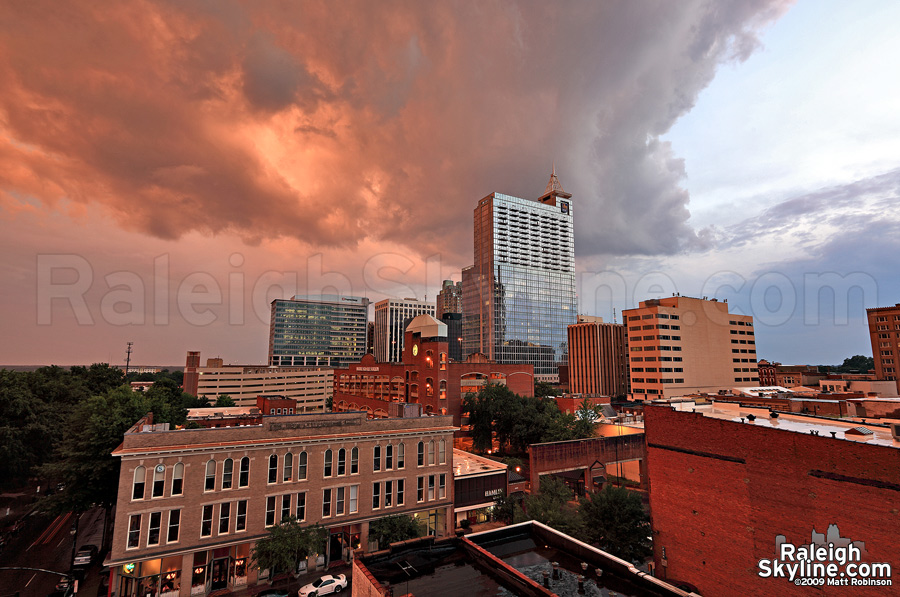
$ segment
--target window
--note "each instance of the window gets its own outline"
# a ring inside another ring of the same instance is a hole
[[[278,456],[275,454],[271,454],[269,457],[268,482],[270,484],[277,482],[278,468]]]
[[[183,463],[179,462],[174,465],[173,472],[172,487],[171,491],[172,495],[182,495],[183,491],[183,475],[184,467]]]
[[[404,459],[404,453],[405,451],[403,443],[398,443],[396,453],[397,468],[402,470],[405,466]]]
[[[284,494],[282,497],[282,503],[280,520],[283,521],[291,516],[292,512],[291,505],[291,494]]]
[[[332,454],[332,450],[328,449],[324,455],[324,477],[332,477],[332,462],[333,458]]]
[[[424,443],[420,441],[417,445],[417,466],[424,466]]]
[[[158,465],[154,469],[154,477],[152,489],[152,497],[161,497],[164,495],[165,475],[165,467],[162,465]]]
[[[247,500],[241,500],[237,502],[236,518],[235,531],[237,532],[246,530]]]
[[[337,475],[342,476],[346,474],[346,449],[342,448],[338,450],[337,469]]]
[[[428,479],[428,501],[431,501],[435,499],[435,475],[430,475]]]
[[[134,469],[132,500],[140,500],[144,498],[144,492],[146,472],[144,466],[139,466]]]
[[[440,440],[439,445],[439,460],[440,464],[446,464],[446,449],[445,440]]]
[[[440,474],[439,477],[438,498],[446,498],[446,474]]]
[[[428,444],[428,465],[435,465],[435,443],[432,439]]]
[[[149,516],[149,527],[147,543],[148,546],[154,546],[159,544],[160,540],[161,512],[152,512]]]
[[[397,479],[397,497],[396,501],[398,506],[404,506],[404,479]]]
[[[226,534],[229,532],[230,524],[230,502],[225,502],[220,505],[220,516],[218,534]]]
[[[290,451],[284,455],[283,472],[283,482],[288,482],[292,480],[293,466],[293,455]]]
[[[250,461],[249,457],[243,457],[240,463],[239,482],[238,487],[247,487],[249,484],[249,475]]]
[[[385,449],[385,470],[391,470],[393,467],[393,446],[390,444],[388,444]]]
[[[352,485],[349,489],[349,500],[348,509],[349,513],[354,513],[358,512],[358,485]]]
[[[420,502],[424,501],[424,477],[421,476],[417,478],[417,502]]]
[[[131,515],[129,521],[129,525],[127,543],[127,548],[130,549],[139,547],[140,532],[141,526],[141,514]]]
[[[377,472],[381,470],[381,447],[376,445],[373,450],[373,471]]]
[[[359,451],[358,447],[353,447],[351,450],[351,454],[350,475],[358,474],[359,470]]]
[[[223,468],[222,487],[223,490],[232,488],[233,478],[233,469],[234,463],[232,458],[226,458],[223,464]]]
[[[306,494],[305,492],[297,494],[296,515],[297,520],[301,522],[305,520]]]
[[[335,514],[339,516],[344,514],[344,509],[345,487],[339,487],[336,489],[335,504]]]
[[[374,510],[380,508],[380,491],[381,487],[379,482],[375,482],[373,485],[373,497],[372,506]]]
[[[265,527],[272,526],[275,524],[276,496],[268,496],[266,502],[266,506]]]
[[[215,484],[216,464],[214,460],[209,460],[206,465],[205,476],[205,480],[204,491],[213,491],[215,488]]]
[[[298,480],[307,480],[307,463],[308,457],[307,452],[304,451],[299,454],[298,459]]]
[[[201,537],[207,537],[211,536],[213,512],[213,505],[205,505],[202,510],[201,525]]]
[[[179,538],[180,520],[180,509],[178,509],[169,511],[167,539],[167,543],[172,543],[177,542]]]
[[[392,507],[393,481],[386,481],[384,489],[384,504],[385,508]]]
[[[323,490],[323,496],[322,517],[331,517],[331,509],[332,489],[328,488]]]

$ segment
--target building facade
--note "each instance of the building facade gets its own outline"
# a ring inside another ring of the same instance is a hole
[[[200,351],[188,351],[186,359],[186,363],[183,375],[183,391],[192,395],[197,396],[197,391],[199,378],[198,369],[200,366]]]
[[[895,381],[897,392],[900,393],[900,377],[897,373],[900,362],[900,302],[892,307],[867,309],[868,324],[875,365],[875,375],[878,380]]]
[[[602,318],[596,317],[579,316],[578,323],[568,326],[569,359],[568,364],[568,389],[570,393],[616,397],[627,395],[628,390],[628,358],[626,336],[626,326],[612,323],[603,323]]]
[[[436,308],[435,317],[440,320],[445,313],[449,313],[462,314],[462,282],[455,283],[451,280],[444,280],[440,291],[436,300]]]
[[[515,393],[525,396],[532,396],[534,392],[534,376],[532,365],[500,364],[492,361],[479,354],[470,355],[463,363],[450,360],[446,325],[429,315],[421,315],[412,320],[406,330],[405,346],[400,363],[379,363],[370,355],[345,369],[335,370],[333,410],[363,410],[373,417],[397,416],[393,410],[404,404],[418,404],[426,414],[451,414],[455,425],[461,424],[461,401],[467,393],[476,393],[487,383],[506,385]]]
[[[900,564],[896,541],[900,484],[900,444],[886,427],[780,413],[719,402],[678,412],[668,405],[648,405],[644,409],[655,569],[656,577],[694,584],[702,595],[732,596],[808,595],[817,591],[784,577],[763,577],[760,561],[777,559],[781,541],[797,547],[811,544],[845,546],[852,541],[861,548],[862,563],[888,563],[895,571]],[[846,586],[819,586],[819,594],[887,595],[893,591],[889,586],[850,584],[852,570],[836,563],[836,580],[846,579]],[[822,572],[800,574],[820,580],[822,585],[828,580]],[[863,569],[859,561],[849,560],[859,571]],[[832,563],[826,557],[816,563]]]
[[[452,531],[453,472],[451,417],[422,417],[414,419],[367,420],[363,413],[263,417],[262,425],[170,431],[143,419],[125,434],[123,444],[112,453],[122,461],[112,547],[106,563],[113,572],[111,590],[120,597],[154,595],[186,597],[256,585],[261,573],[251,565],[250,555],[255,542],[267,534],[269,528],[291,515],[306,525],[320,524],[328,529],[328,539],[310,566],[350,557],[350,550],[376,548],[368,542],[369,522],[384,516],[399,514],[414,516],[428,533],[442,537]]]
[[[421,314],[435,315],[435,305],[407,297],[405,300],[387,299],[375,304],[374,356],[378,362],[387,363],[399,362],[404,348],[404,331],[411,320]]]
[[[296,296],[291,299],[275,299],[271,304],[269,351],[269,366],[290,366],[335,367],[358,361],[366,351],[366,340],[369,300],[363,297],[320,295],[316,296]]]
[[[710,300],[677,296],[640,302],[638,308],[623,311],[623,319],[627,328],[631,395],[638,400],[649,400],[735,387],[759,385],[753,317],[728,313],[728,303]]]
[[[196,367],[197,380],[194,395],[207,398],[213,405],[219,396],[228,395],[234,400],[236,406],[247,407],[256,405],[258,395],[277,395],[297,401],[297,413],[323,412],[327,403],[333,392],[333,370],[326,368],[302,367],[282,367],[258,365],[224,365],[221,359],[208,359],[206,367]]]
[[[463,269],[463,354],[481,353],[500,363],[531,363],[539,381],[558,382],[558,365],[567,361],[567,326],[576,322],[577,301],[575,289],[573,207],[570,194],[564,191],[554,171],[543,195],[535,201],[494,193],[480,200],[474,212],[474,265]]]

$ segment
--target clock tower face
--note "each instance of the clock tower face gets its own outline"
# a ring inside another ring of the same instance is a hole
[[[413,357],[418,355],[418,345],[416,344],[414,344],[412,350]]]

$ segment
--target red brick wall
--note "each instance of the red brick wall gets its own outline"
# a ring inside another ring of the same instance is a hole
[[[677,412],[665,406],[648,406],[644,409],[655,559],[658,577],[687,581],[697,586],[703,595],[808,595],[816,589],[793,585],[785,579],[759,578],[757,561],[775,557],[775,537],[781,533],[793,545],[809,544],[812,529],[824,534],[830,524],[838,524],[841,536],[865,542],[870,562],[889,562],[895,570],[900,566],[897,547],[900,516],[900,451],[896,447],[878,446],[704,417],[701,413]],[[885,595],[885,587],[822,587],[821,594]],[[839,481],[812,476],[811,470],[845,476]],[[666,549],[667,566],[662,566],[662,548]]]

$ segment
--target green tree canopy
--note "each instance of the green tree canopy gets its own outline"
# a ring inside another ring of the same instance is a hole
[[[223,394],[218,396],[215,403],[215,407],[224,408],[230,407],[234,407],[235,403],[232,397],[226,394]]]
[[[583,499],[579,511],[582,519],[585,538],[603,550],[625,560],[642,562],[653,552],[650,538],[651,530],[649,516],[643,507],[640,495],[625,488],[608,485],[601,491]]]
[[[378,541],[379,547],[384,548],[393,543],[422,536],[422,529],[419,523],[410,516],[402,514],[396,515],[383,517],[371,522],[369,529],[369,537]]]
[[[261,569],[269,569],[273,575],[282,572],[296,572],[299,564],[311,555],[318,553],[324,548],[327,537],[327,530],[319,525],[303,527],[294,516],[283,520],[278,524],[269,528],[269,533],[257,541],[251,553],[251,559]]]
[[[857,355],[843,359],[843,363],[835,369],[838,372],[847,373],[854,372],[865,373],[875,368],[874,359],[863,355]]]
[[[540,482],[540,491],[525,498],[524,508],[527,519],[536,520],[560,531],[576,537],[581,536],[581,520],[576,507],[570,503],[573,498],[573,493],[563,481],[551,476],[542,476]]]

